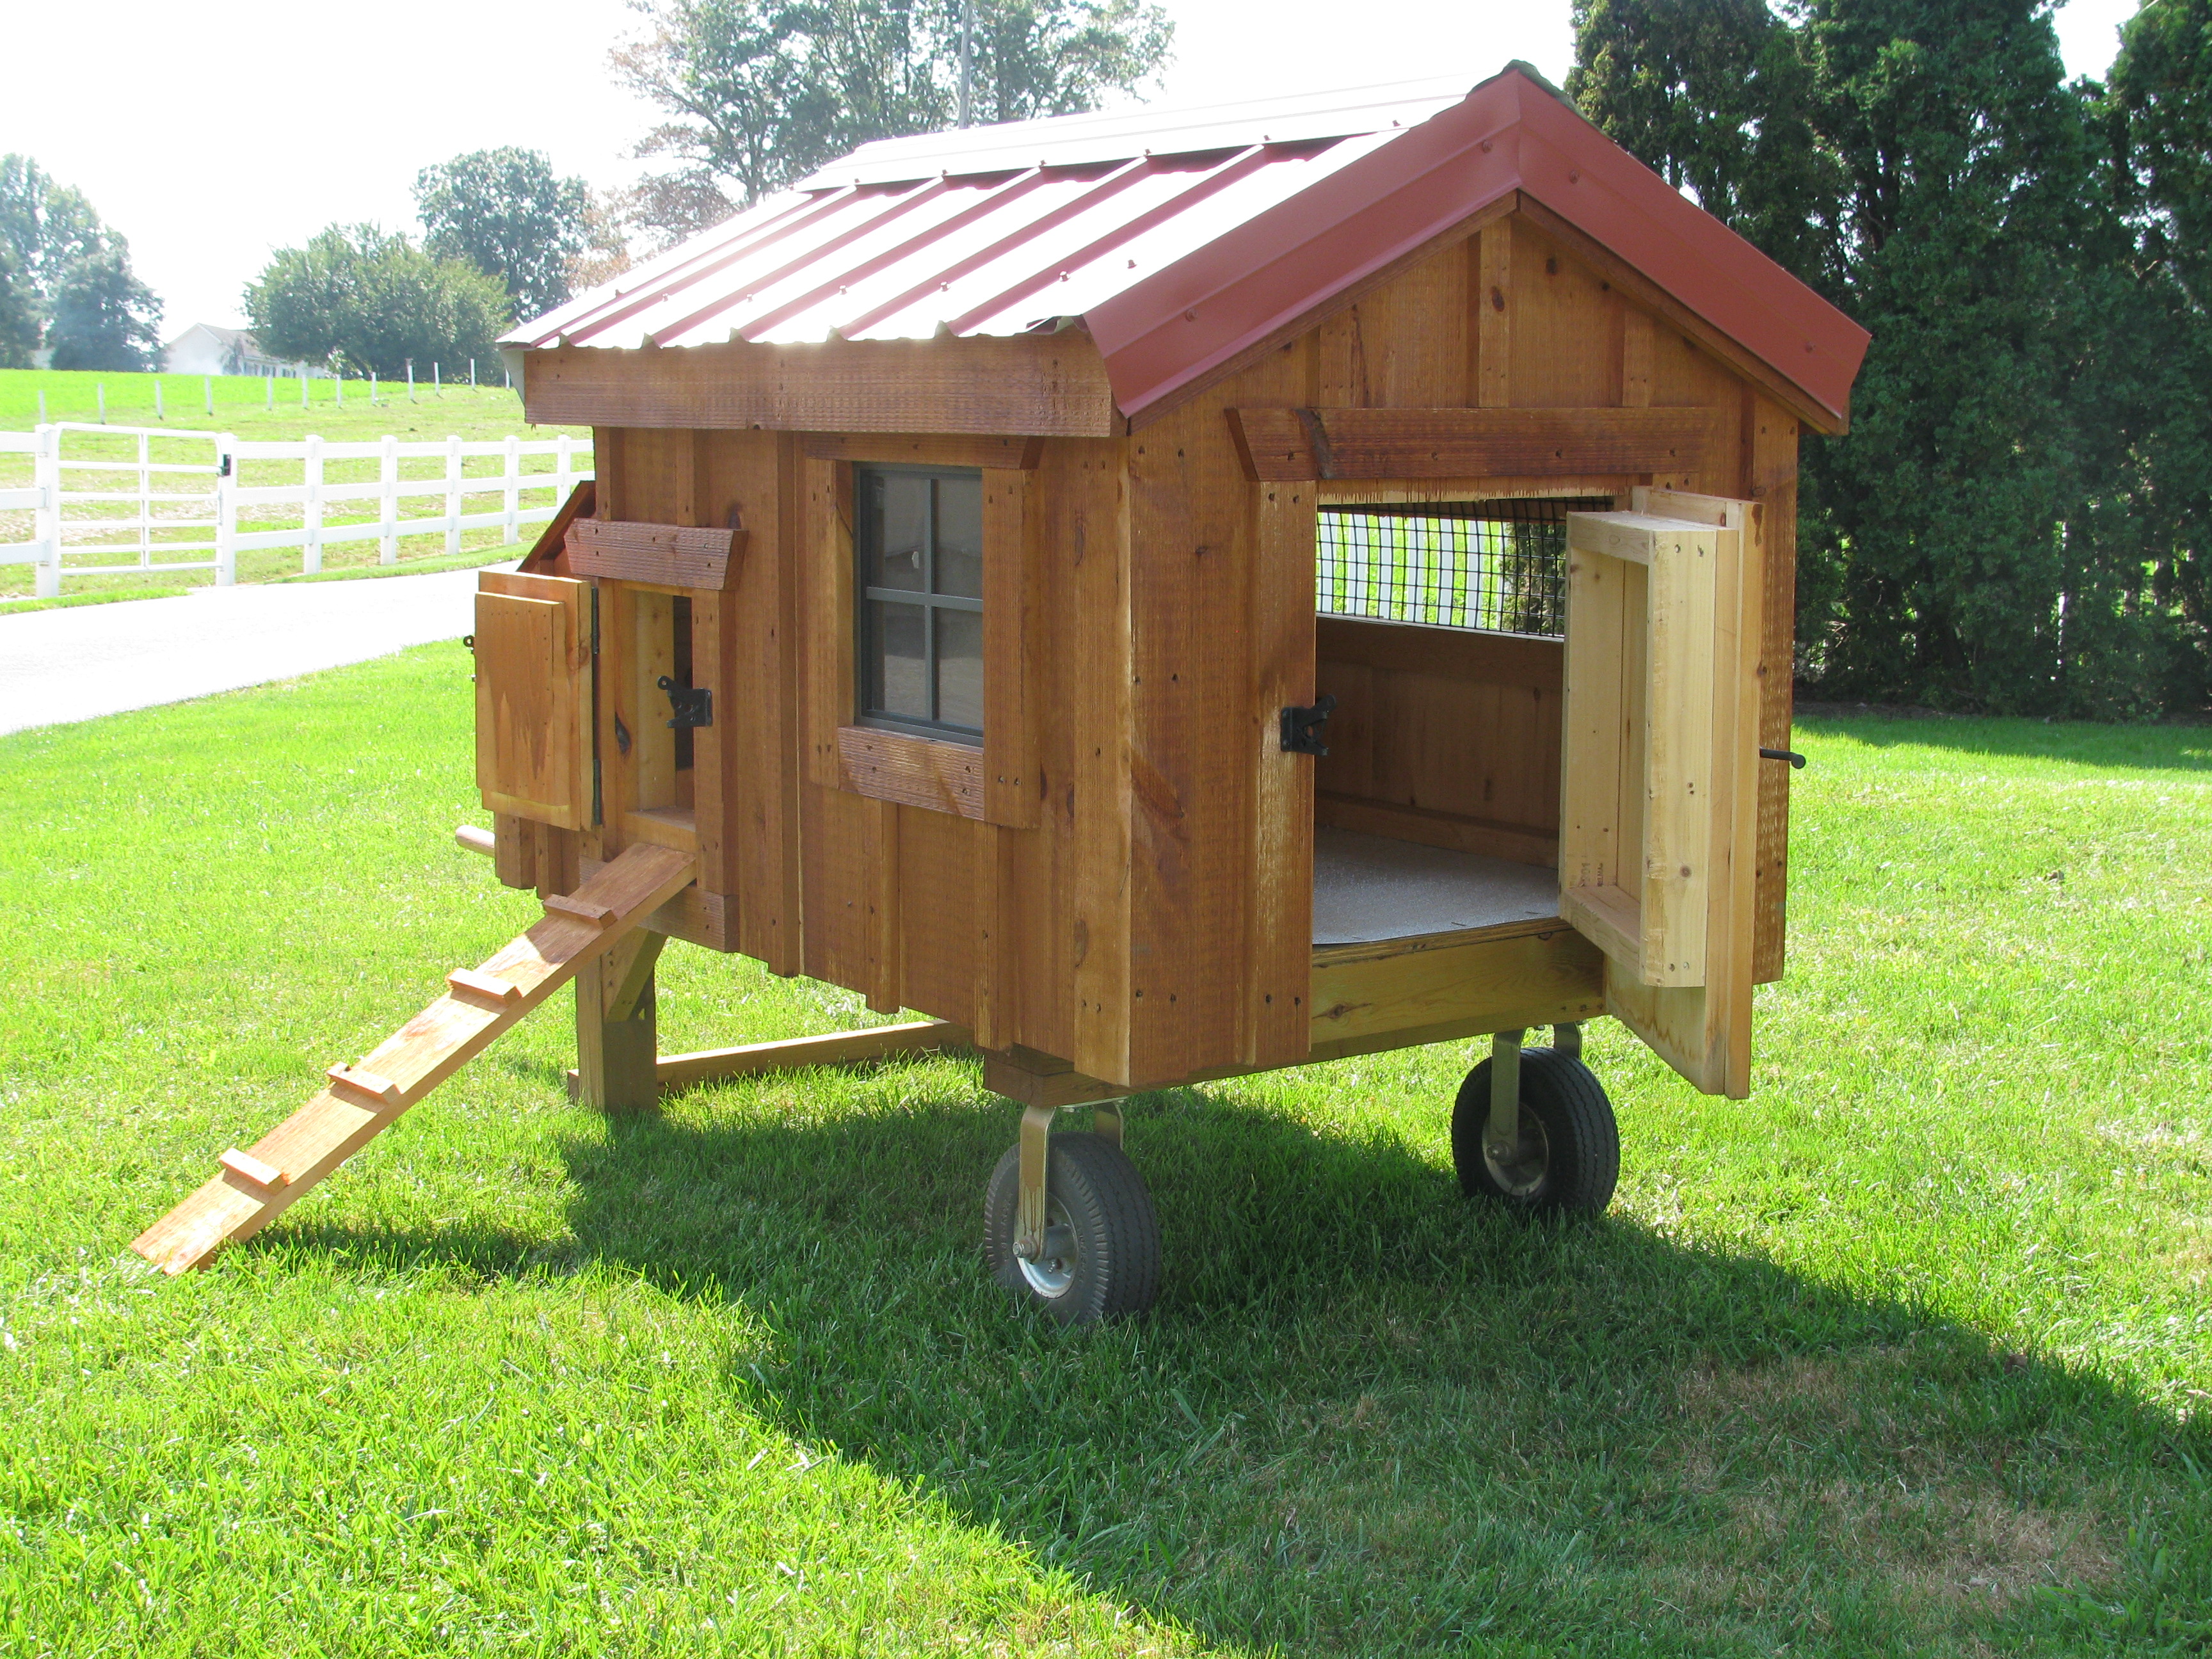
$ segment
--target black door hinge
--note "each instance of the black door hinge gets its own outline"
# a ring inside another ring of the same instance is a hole
[[[665,724],[672,729],[690,729],[711,727],[713,724],[711,687],[684,687],[668,676],[662,676],[657,682],[659,688],[668,695],[674,716]]]
[[[1280,747],[1285,752],[1325,756],[1329,752],[1322,738],[1322,729],[1337,706],[1337,700],[1332,694],[1322,694],[1311,707],[1286,706],[1280,710]]]

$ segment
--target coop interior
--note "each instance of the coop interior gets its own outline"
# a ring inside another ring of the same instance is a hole
[[[1557,917],[1565,584],[1565,514],[1613,507],[1610,496],[1341,505],[1322,510],[1316,544],[1316,691],[1336,698],[1316,776],[1314,940],[1317,946],[1356,945],[1524,923]]]

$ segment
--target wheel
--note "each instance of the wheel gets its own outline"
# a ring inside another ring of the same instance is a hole
[[[1018,1195],[1019,1146],[1009,1148],[991,1176],[985,1204],[985,1255],[992,1277],[1025,1304],[1069,1326],[1139,1313],[1149,1308],[1158,1294],[1161,1250],[1158,1221],[1148,1192],[1136,1168],[1119,1146],[1093,1133],[1073,1132],[1053,1135],[1048,1145],[1046,1249],[1036,1261],[1025,1261],[1013,1253]]]
[[[1617,1184],[1620,1154],[1618,1127],[1612,1104],[1595,1075],[1580,1060],[1540,1046],[1522,1049],[1518,1139],[1513,1155],[1502,1162],[1493,1158],[1483,1145],[1490,1108],[1492,1062],[1486,1058],[1471,1071],[1458,1091],[1452,1120],[1452,1155],[1462,1189],[1468,1197],[1487,1197],[1522,1211],[1595,1215],[1607,1207]]]

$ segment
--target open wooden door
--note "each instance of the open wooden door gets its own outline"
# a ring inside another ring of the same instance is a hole
[[[592,668],[589,583],[565,578],[489,572],[480,574],[475,623],[477,780],[486,809],[564,829],[587,829],[592,821]]]
[[[1757,503],[1638,489],[1628,513],[1569,514],[1560,875],[1562,917],[1605,952],[1607,1008],[1698,1089],[1740,1099],[1749,1092],[1763,553]]]

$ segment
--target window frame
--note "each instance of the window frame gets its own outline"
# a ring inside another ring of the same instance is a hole
[[[975,483],[979,497],[979,565],[988,569],[988,534],[981,502],[986,486],[983,468],[966,466],[860,462],[853,463],[854,725],[980,749],[986,744],[986,726],[968,726],[939,718],[942,700],[938,646],[938,612],[951,610],[983,617],[987,599],[936,592],[939,483],[950,478]],[[871,499],[875,479],[893,476],[923,478],[930,483],[929,507],[925,518],[923,586],[919,591],[870,586],[868,577],[883,535],[882,518]],[[876,605],[911,605],[924,612],[924,676],[932,716],[923,719],[870,707],[870,691],[885,659],[876,623]],[[990,672],[987,647],[981,672]]]

